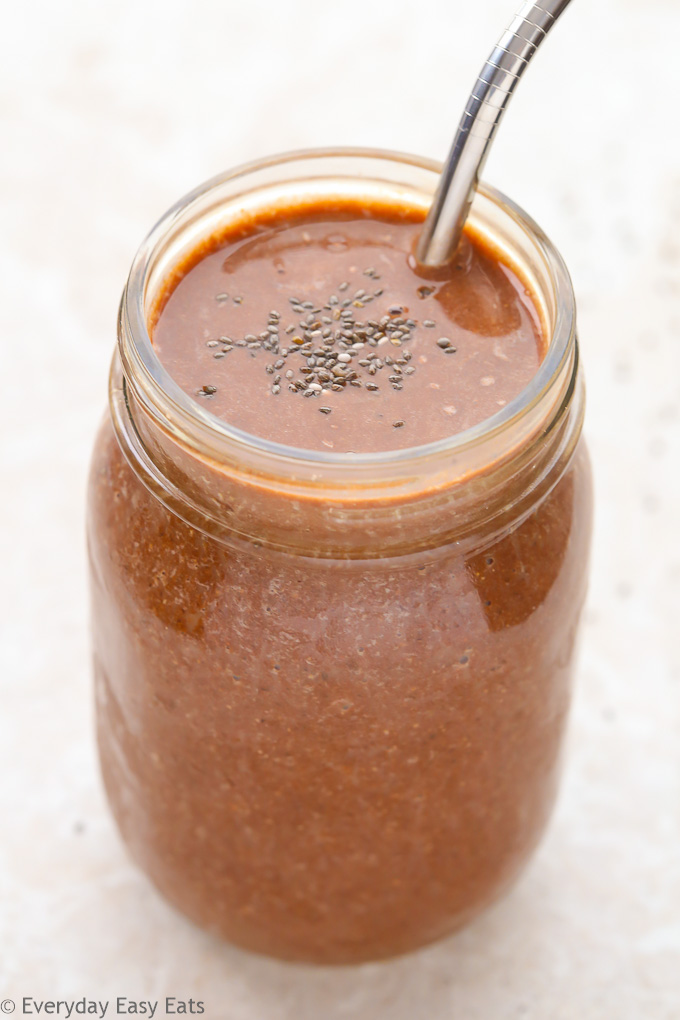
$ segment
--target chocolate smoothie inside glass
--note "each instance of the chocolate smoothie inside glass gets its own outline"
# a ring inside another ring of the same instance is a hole
[[[170,211],[138,251],[124,292],[110,386],[110,412],[96,440],[90,480],[88,525],[99,751],[108,799],[129,851],[169,902],[205,929],[242,947],[281,958],[336,964],[381,959],[412,950],[462,927],[508,888],[521,871],[545,828],[556,793],[579,619],[585,593],[591,517],[590,474],[581,432],[583,401],[572,286],[559,255],[528,217],[497,192],[480,186],[462,246],[449,267],[420,274],[412,262],[415,241],[440,173],[432,162],[388,153],[335,150],[285,155],[232,171],[199,188]]]

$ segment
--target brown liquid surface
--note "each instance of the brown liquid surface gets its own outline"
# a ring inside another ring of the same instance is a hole
[[[376,452],[421,445],[458,433],[496,414],[528,384],[541,361],[543,344],[536,311],[519,276],[476,238],[467,237],[453,265],[426,278],[414,271],[412,254],[421,225],[418,212],[387,207],[376,208],[344,203],[263,215],[259,220],[208,242],[192,254],[168,282],[152,320],[153,343],[162,362],[182,388],[231,425],[268,440],[302,448],[336,452]]]

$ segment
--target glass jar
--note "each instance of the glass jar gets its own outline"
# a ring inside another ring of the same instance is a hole
[[[515,267],[536,301],[551,343],[530,386],[492,418],[442,442],[388,453],[345,455],[287,448],[232,429],[180,390],[161,365],[148,338],[147,316],[160,289],[183,256],[245,211],[341,194],[429,206],[440,166],[418,158],[377,151],[342,150],[295,153],[255,163],[218,177],[183,199],[156,226],[137,254],[123,295],[110,386],[110,410],[96,442],[89,491],[89,540],[99,747],[105,787],[118,825],[134,857],[169,901],[200,925],[243,947],[284,958],[338,963],[390,957],[442,937],[468,921],[514,881],[544,829],[555,795],[578,623],[585,592],[591,517],[590,473],[581,435],[583,400],[572,288],[561,258],[537,226],[515,205],[487,186],[479,188],[469,223]]]

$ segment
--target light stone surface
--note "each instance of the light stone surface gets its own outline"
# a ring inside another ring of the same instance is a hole
[[[680,138],[678,130],[680,9],[675,0],[597,0],[572,6],[529,70],[501,131],[484,176],[529,210],[561,249],[574,276],[589,391],[587,429],[596,475],[597,512],[591,588],[562,794],[549,834],[521,882],[505,900],[460,935],[407,958],[353,969],[319,969],[277,964],[215,943],[173,913],[129,863],[108,814],[98,778],[92,729],[83,517],[84,487],[93,433],[104,407],[118,296],[135,248],[157,216],[193,185],[237,162],[290,148],[339,144],[381,146],[443,157],[470,86],[488,49],[513,12],[507,2],[345,0],[345,4],[123,0],[34,2],[3,7],[0,73],[0,338],[3,374],[0,407],[0,999],[26,997],[111,999],[117,997],[201,999],[209,1020],[669,1020],[680,1017]]]

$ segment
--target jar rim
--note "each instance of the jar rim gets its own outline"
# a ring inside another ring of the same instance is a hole
[[[436,161],[401,152],[369,148],[341,147],[295,150],[244,163],[211,178],[181,198],[156,223],[136,252],[122,297],[119,318],[119,347],[125,381],[133,385],[136,395],[153,417],[161,420],[193,448],[197,448],[214,460],[232,460],[235,455],[252,458],[278,476],[310,475],[314,479],[340,471],[345,481],[370,476],[371,469],[402,468],[410,474],[429,462],[439,462],[443,456],[456,459],[502,433],[508,432],[533,409],[547,401],[569,358],[576,353],[576,313],[573,286],[563,258],[537,223],[518,205],[500,191],[482,182],[477,190],[527,235],[544,261],[557,299],[547,349],[535,374],[524,389],[495,414],[465,430],[435,442],[388,451],[364,453],[333,453],[281,444],[238,429],[206,409],[180,387],[162,363],[153,346],[147,323],[146,296],[154,260],[165,239],[177,228],[182,216],[220,187],[270,168],[300,162],[302,172],[307,162],[338,159],[360,162],[370,160],[413,167],[433,174],[433,191],[442,166]],[[571,376],[576,375],[576,356]]]

